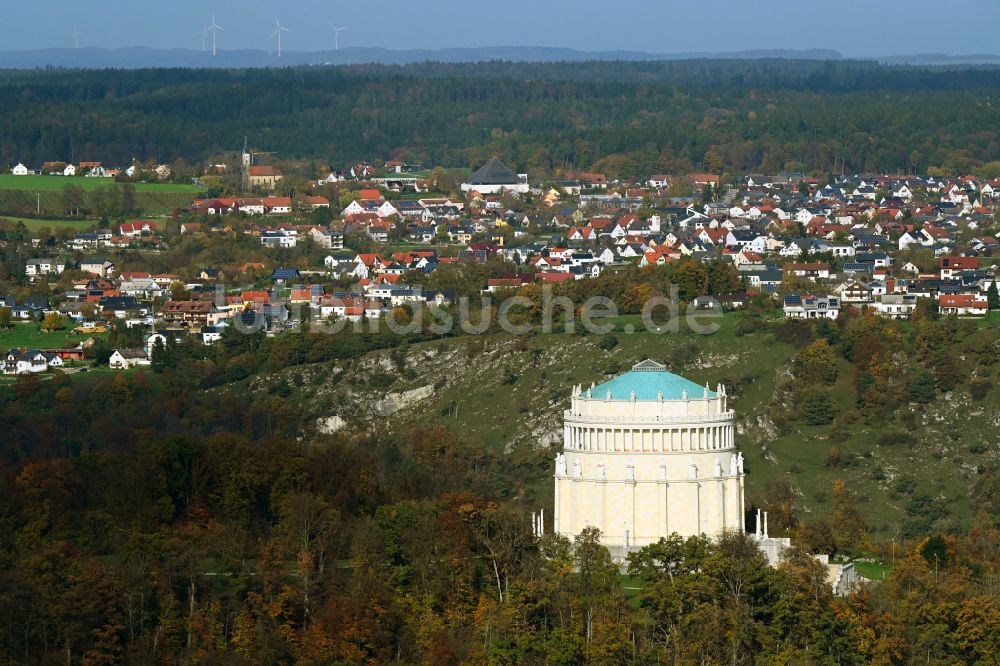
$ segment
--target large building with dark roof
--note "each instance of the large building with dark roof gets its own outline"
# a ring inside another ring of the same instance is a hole
[[[530,190],[526,174],[516,174],[497,158],[493,157],[475,172],[462,186],[463,192],[477,192],[484,195],[508,192],[526,193]]]

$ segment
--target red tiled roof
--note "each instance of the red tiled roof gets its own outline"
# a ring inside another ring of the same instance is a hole
[[[261,166],[251,166],[249,170],[249,175],[253,177],[263,177],[276,176],[281,174],[272,166],[259,165]]]
[[[956,270],[973,270],[978,269],[980,265],[980,261],[978,257],[961,257],[949,256],[949,257],[939,257],[939,268],[946,268]]]
[[[970,294],[957,294],[955,295],[941,295],[939,302],[939,307],[975,308],[986,309],[989,303],[984,299],[978,299],[976,295]]]

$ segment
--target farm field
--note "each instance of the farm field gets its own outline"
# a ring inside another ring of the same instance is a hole
[[[94,227],[96,223],[94,220],[78,219],[38,219],[0,215],[0,221],[6,221],[13,224],[22,223],[31,231],[36,231],[41,228],[48,227],[53,230],[68,228],[81,232],[89,230]]]
[[[0,174],[0,190],[18,190],[35,192],[62,191],[65,186],[69,184],[80,187],[87,191],[91,191],[114,184],[113,180],[109,178],[97,178],[31,175],[25,176],[15,176],[11,174]],[[170,193],[176,192],[193,193],[200,191],[198,187],[192,184],[158,183],[134,183],[136,192],[147,192]]]
[[[4,189],[0,186],[0,213],[18,216],[32,215],[39,211],[42,215],[59,216],[66,215],[62,190],[31,191],[15,189]],[[194,197],[193,193],[185,192],[156,190],[135,192],[134,202],[137,212],[131,217],[168,215],[176,208],[180,208],[190,205]]]
[[[15,176],[11,174],[0,174],[0,213],[18,216],[32,215],[38,213],[51,216],[61,216],[66,214],[63,190],[68,185],[78,186],[84,190],[88,198],[85,208],[90,206],[89,198],[102,189],[121,187],[118,183],[106,178],[67,177],[55,176]],[[188,206],[200,190],[194,184],[154,183],[135,183],[134,205],[136,210],[135,217],[169,215],[174,209]]]
[[[50,349],[74,347],[81,342],[92,337],[99,337],[100,334],[81,334],[73,333],[69,327],[62,331],[44,332],[40,330],[38,325],[34,323],[16,323],[12,328],[0,331],[0,351],[6,351],[12,348],[37,348]]]

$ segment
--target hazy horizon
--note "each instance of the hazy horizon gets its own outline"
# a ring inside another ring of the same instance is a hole
[[[765,0],[755,3],[733,0],[719,0],[713,3],[672,2],[651,7],[639,0],[622,0],[611,5],[593,0],[536,2],[508,0],[501,7],[451,0],[434,0],[432,6],[403,3],[396,0],[371,0],[363,5],[302,0],[287,8],[257,1],[218,0],[215,4],[192,0],[176,0],[168,5],[137,6],[132,0],[106,0],[100,5],[73,4],[54,15],[50,5],[8,5],[0,8],[0,21],[6,27],[3,50],[26,50],[74,46],[77,30],[81,47],[119,48],[136,47],[201,49],[203,30],[210,24],[213,11],[223,31],[218,34],[219,49],[274,49],[273,31],[276,12],[289,31],[282,36],[285,51],[328,51],[335,45],[331,23],[350,28],[341,33],[340,47],[376,47],[394,49],[426,49],[479,47],[551,47],[595,51],[633,50],[651,53],[720,52],[765,49],[833,49],[848,57],[875,57],[932,52],[955,55],[996,52],[993,26],[1000,20],[1000,3],[972,0],[962,7],[962,30],[943,31],[941,4],[924,0],[889,0],[875,4],[858,0],[843,0],[834,12],[790,0]]]

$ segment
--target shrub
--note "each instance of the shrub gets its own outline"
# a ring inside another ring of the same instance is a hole
[[[379,390],[388,388],[394,384],[396,380],[395,375],[383,372],[377,371],[372,373],[369,379],[369,385],[373,388]]]
[[[908,432],[895,430],[882,433],[876,441],[876,446],[893,446],[901,444],[906,444],[912,447],[917,441],[915,436]]]
[[[992,385],[990,381],[976,377],[970,384],[970,391],[971,395],[974,400],[981,401],[985,399]]]
[[[786,318],[774,328],[774,336],[777,341],[799,347],[805,346],[811,340],[813,336],[812,326],[805,320],[792,318],[790,319]]]
[[[937,385],[940,390],[944,392],[950,391],[963,382],[965,378],[965,373],[958,360],[951,353],[942,353],[935,358],[934,365],[934,374]]]
[[[807,393],[804,397],[802,411],[806,422],[811,425],[822,425],[832,423],[834,415],[834,406],[829,394],[826,390],[816,389]]]
[[[619,340],[614,334],[610,333],[602,336],[598,344],[599,348],[605,351],[610,351],[619,345]]]
[[[908,386],[910,400],[922,404],[926,404],[933,401],[936,394],[934,377],[925,370],[919,370],[911,379]]]
[[[735,335],[739,337],[753,333],[759,329],[758,320],[747,316],[742,316],[736,321],[735,331]]]

